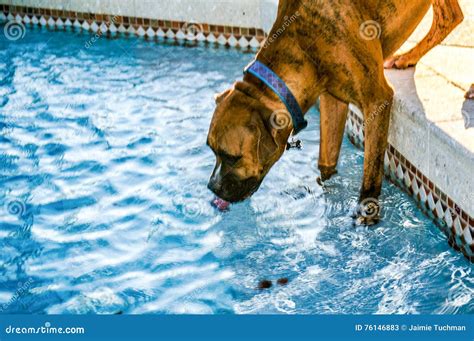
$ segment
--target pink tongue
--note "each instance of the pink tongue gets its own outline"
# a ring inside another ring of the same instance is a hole
[[[227,210],[230,205],[230,203],[220,198],[216,197],[213,201],[212,204],[221,211],[223,211]]]

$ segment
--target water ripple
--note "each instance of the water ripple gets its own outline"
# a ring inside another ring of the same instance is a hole
[[[209,204],[213,197],[205,187],[215,160],[204,142],[214,105],[213,94],[230,86],[253,56],[228,49],[171,46],[138,40],[99,40],[89,49],[83,48],[87,35],[31,30],[20,43],[1,42],[5,48],[0,53],[0,240],[0,303],[8,313],[193,313],[280,313],[473,313],[474,283],[469,262],[449,248],[442,233],[418,211],[414,202],[391,184],[385,183],[383,192],[384,220],[373,228],[353,228],[350,213],[356,204],[364,154],[345,141],[338,174],[324,189],[316,184],[319,131],[317,110],[309,112],[310,127],[300,135],[305,149],[286,153],[251,200],[232,206],[229,212],[217,212]],[[257,289],[261,279],[271,280],[274,286],[268,290]],[[28,283],[28,288],[11,303],[20,283]],[[278,286],[275,280],[288,277],[288,285]]]

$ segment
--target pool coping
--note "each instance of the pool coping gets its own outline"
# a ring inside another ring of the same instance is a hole
[[[388,178],[411,195],[422,209],[441,229],[446,235],[451,246],[465,255],[470,261],[474,263],[474,195],[467,190],[461,193],[454,187],[460,187],[461,181],[466,188],[474,188],[474,180],[469,179],[469,174],[474,174],[474,152],[461,141],[455,139],[441,126],[445,120],[430,120],[426,112],[434,109],[418,98],[416,84],[424,77],[441,82],[442,76],[432,72],[425,66],[421,65],[419,69],[423,75],[415,77],[414,71],[399,72],[387,71],[387,76],[395,87],[396,95],[391,121],[391,127],[389,139],[390,144],[385,157],[385,173]],[[0,21],[14,21],[29,25],[36,25],[58,29],[70,28],[102,35],[133,35],[150,39],[168,39],[180,41],[195,41],[241,48],[256,49],[262,45],[266,36],[262,23],[255,23],[255,27],[229,26],[190,21],[167,20],[156,18],[137,17],[109,14],[98,14],[66,9],[33,7],[5,4],[0,6]],[[346,134],[355,146],[364,147],[363,116],[357,108],[351,107],[346,126]],[[462,118],[455,117],[449,120],[460,126]],[[452,157],[457,162],[454,166],[447,161],[446,156]],[[267,1],[266,6],[272,7],[274,12],[276,4]],[[451,89],[456,95],[462,96],[460,89]],[[406,79],[412,82],[407,86],[403,84]],[[449,181],[454,179],[458,181],[452,186]]]

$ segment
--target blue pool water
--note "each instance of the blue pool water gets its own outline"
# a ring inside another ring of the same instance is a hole
[[[230,86],[253,55],[222,48],[160,44],[137,39],[100,39],[89,48],[84,48],[91,36],[74,33],[31,30],[18,42],[0,38],[0,310],[4,313],[286,313],[290,314],[351,313],[474,313],[472,266],[460,254],[452,250],[437,227],[420,212],[408,196],[389,183],[383,183],[384,221],[373,228],[353,228],[350,213],[356,203],[362,172],[363,153],[345,140],[338,174],[324,190],[316,184],[319,131],[317,110],[309,112],[309,128],[301,134],[305,149],[286,153],[251,200],[232,206],[229,212],[219,213],[208,204],[213,197],[205,187],[215,161],[205,144],[207,129],[214,107],[213,94]],[[275,281],[283,276],[290,280],[286,286],[273,285],[269,290],[257,290],[260,279]]]

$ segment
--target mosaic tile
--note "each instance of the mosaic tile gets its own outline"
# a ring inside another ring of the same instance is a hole
[[[138,26],[140,27],[136,30],[136,34],[141,37],[145,36],[146,34],[146,32],[142,26]]]
[[[47,26],[51,27],[55,27],[56,25],[56,23],[54,19],[52,18],[54,17],[49,17],[49,19],[47,21]]]
[[[160,29],[157,30],[156,35],[159,37],[164,38],[166,35],[164,31],[160,28]]]
[[[222,45],[226,45],[227,44],[227,40],[223,34],[220,34],[217,39],[217,43]]]
[[[156,32],[151,28],[153,27],[149,27],[146,31],[146,36],[147,36],[151,38],[155,36],[156,34]]]
[[[99,27],[95,21],[94,20],[90,26],[90,30],[93,32],[98,32],[99,28]]]

